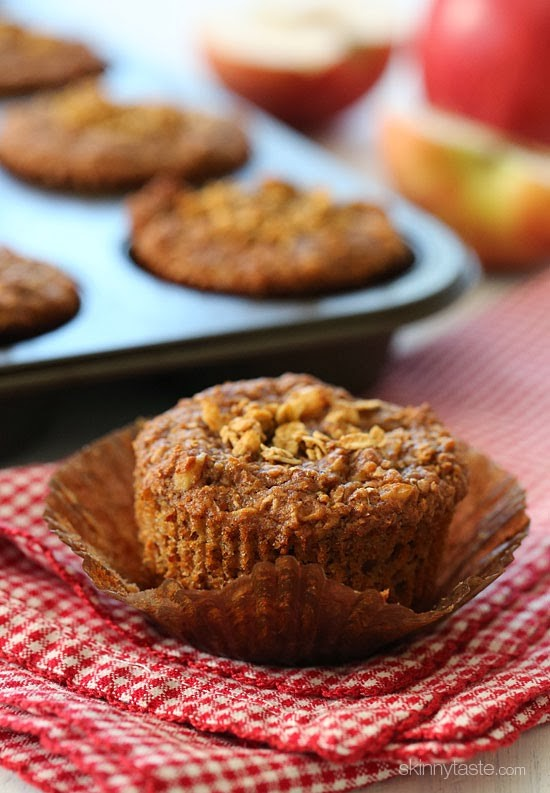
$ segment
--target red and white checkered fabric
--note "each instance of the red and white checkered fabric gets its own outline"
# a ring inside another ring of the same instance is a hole
[[[526,283],[484,315],[425,350],[394,363],[377,393],[399,402],[430,401],[452,428],[516,474],[528,489],[533,526],[513,565],[491,586],[430,634],[362,663],[330,668],[286,669],[261,667],[211,656],[158,634],[139,614],[95,591],[82,573],[79,560],[43,526],[40,515],[52,465],[0,471],[0,761],[46,791],[129,793],[245,793],[346,791],[397,774],[401,762],[434,762],[465,758],[513,741],[521,731],[550,720],[550,329],[550,271]]]

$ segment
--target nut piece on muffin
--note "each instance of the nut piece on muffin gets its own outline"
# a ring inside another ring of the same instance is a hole
[[[157,174],[172,174],[185,179],[200,180],[229,173],[248,159],[248,144],[244,133],[231,121],[162,104],[124,104],[112,102],[104,96],[94,80],[86,80],[47,95],[41,95],[13,105],[7,110],[0,138],[0,162],[17,176],[48,187],[86,192],[109,192],[139,186]]]
[[[58,268],[40,261],[29,259],[18,255],[9,249],[0,247],[0,345],[34,336],[58,327],[72,318],[78,311],[80,303],[77,287],[71,278]]]
[[[441,553],[455,508],[467,491],[467,469],[462,449],[428,407],[403,407],[371,399],[355,399],[347,392],[306,375],[287,374],[280,377],[226,383],[181,400],[174,408],[144,423],[135,441],[135,510],[146,566],[164,578],[172,578],[191,589],[216,589],[251,571],[257,561],[275,561],[279,556],[292,555],[301,563],[320,563],[327,576],[358,591],[372,587],[387,594],[389,600],[415,607],[430,606]]]
[[[104,69],[105,64],[82,43],[55,38],[4,20],[0,20],[0,97],[21,94],[41,89],[56,87],[87,76],[97,74]]]
[[[132,223],[132,253],[139,264],[161,278],[200,289],[256,296],[269,296],[318,293],[362,286],[382,277],[398,273],[411,263],[411,254],[392,226],[383,210],[376,206],[361,202],[342,204],[333,202],[328,192],[322,189],[304,190],[281,181],[269,180],[255,188],[248,188],[235,182],[214,182],[197,189],[179,184],[173,179],[156,180],[131,197],[129,205]]]

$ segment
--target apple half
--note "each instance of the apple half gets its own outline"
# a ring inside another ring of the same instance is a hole
[[[202,47],[208,63],[226,86],[292,126],[303,129],[311,129],[327,122],[340,111],[364,95],[385,71],[396,36],[396,25],[391,9],[359,0],[341,0],[337,3],[326,0],[307,1],[303,0],[268,2],[263,1],[241,6],[237,5],[211,14],[203,30]]]
[[[488,269],[510,271],[536,266],[550,256],[550,149],[536,149],[516,145],[487,126],[426,106],[405,112],[387,110],[382,116],[377,137],[379,150],[386,173],[400,193],[437,216],[456,230],[463,239],[475,249]]]

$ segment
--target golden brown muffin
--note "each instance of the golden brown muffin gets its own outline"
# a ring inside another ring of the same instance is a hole
[[[77,79],[102,72],[105,64],[84,45],[78,42],[58,39],[9,22],[0,20],[0,97],[9,96],[62,85]]]
[[[301,190],[281,181],[266,181],[257,189],[248,189],[234,182],[215,182],[198,189],[179,185],[174,180],[155,180],[130,199],[132,226],[132,252],[138,263],[162,278],[201,289],[257,296],[317,293],[360,286],[382,276],[399,272],[411,262],[410,253],[380,208],[366,203],[335,204],[324,190]]]
[[[46,96],[39,96],[12,106],[7,111],[0,138],[0,162],[17,176],[48,187],[88,192],[114,191],[141,185],[156,174],[169,173],[192,180],[200,180],[224,174],[240,166],[248,157],[247,141],[242,131],[232,122],[196,112],[187,112],[168,105],[152,104],[126,105],[113,103],[106,99],[93,81],[85,81]]]
[[[77,288],[71,278],[54,266],[38,261],[22,257],[5,248],[0,248],[0,343],[6,343],[33,336],[55,328],[65,323],[77,313],[80,303]]]
[[[443,543],[457,502],[466,494],[467,474],[461,449],[428,407],[401,407],[376,400],[355,399],[347,392],[306,375],[287,374],[280,377],[227,383],[182,400],[172,409],[144,424],[135,441],[135,512],[144,548],[144,562],[163,578],[173,578],[189,588],[215,589],[251,571],[256,562],[290,554],[302,563],[320,563],[327,576],[360,591],[372,586],[405,605],[421,606],[430,602]]]

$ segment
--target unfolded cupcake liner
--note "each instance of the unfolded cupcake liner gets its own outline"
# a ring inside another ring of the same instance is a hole
[[[525,494],[515,479],[485,456],[469,447],[470,489],[464,500],[459,504],[449,530],[437,585],[437,597],[432,608],[422,612],[386,600],[385,594],[372,589],[360,592],[328,578],[319,564],[301,564],[292,556],[282,556],[274,562],[258,562],[249,573],[217,590],[190,590],[172,579],[162,580],[144,566],[134,509],[133,479],[134,461],[132,442],[139,428],[138,424],[115,432],[84,448],[65,462],[52,477],[44,518],[61,539],[83,558],[83,568],[96,587],[144,612],[163,632],[214,654],[259,663],[298,665],[337,663],[365,658],[381,648],[417,632],[445,618],[495,580],[512,561],[514,553],[527,532],[529,520],[525,512]]]

